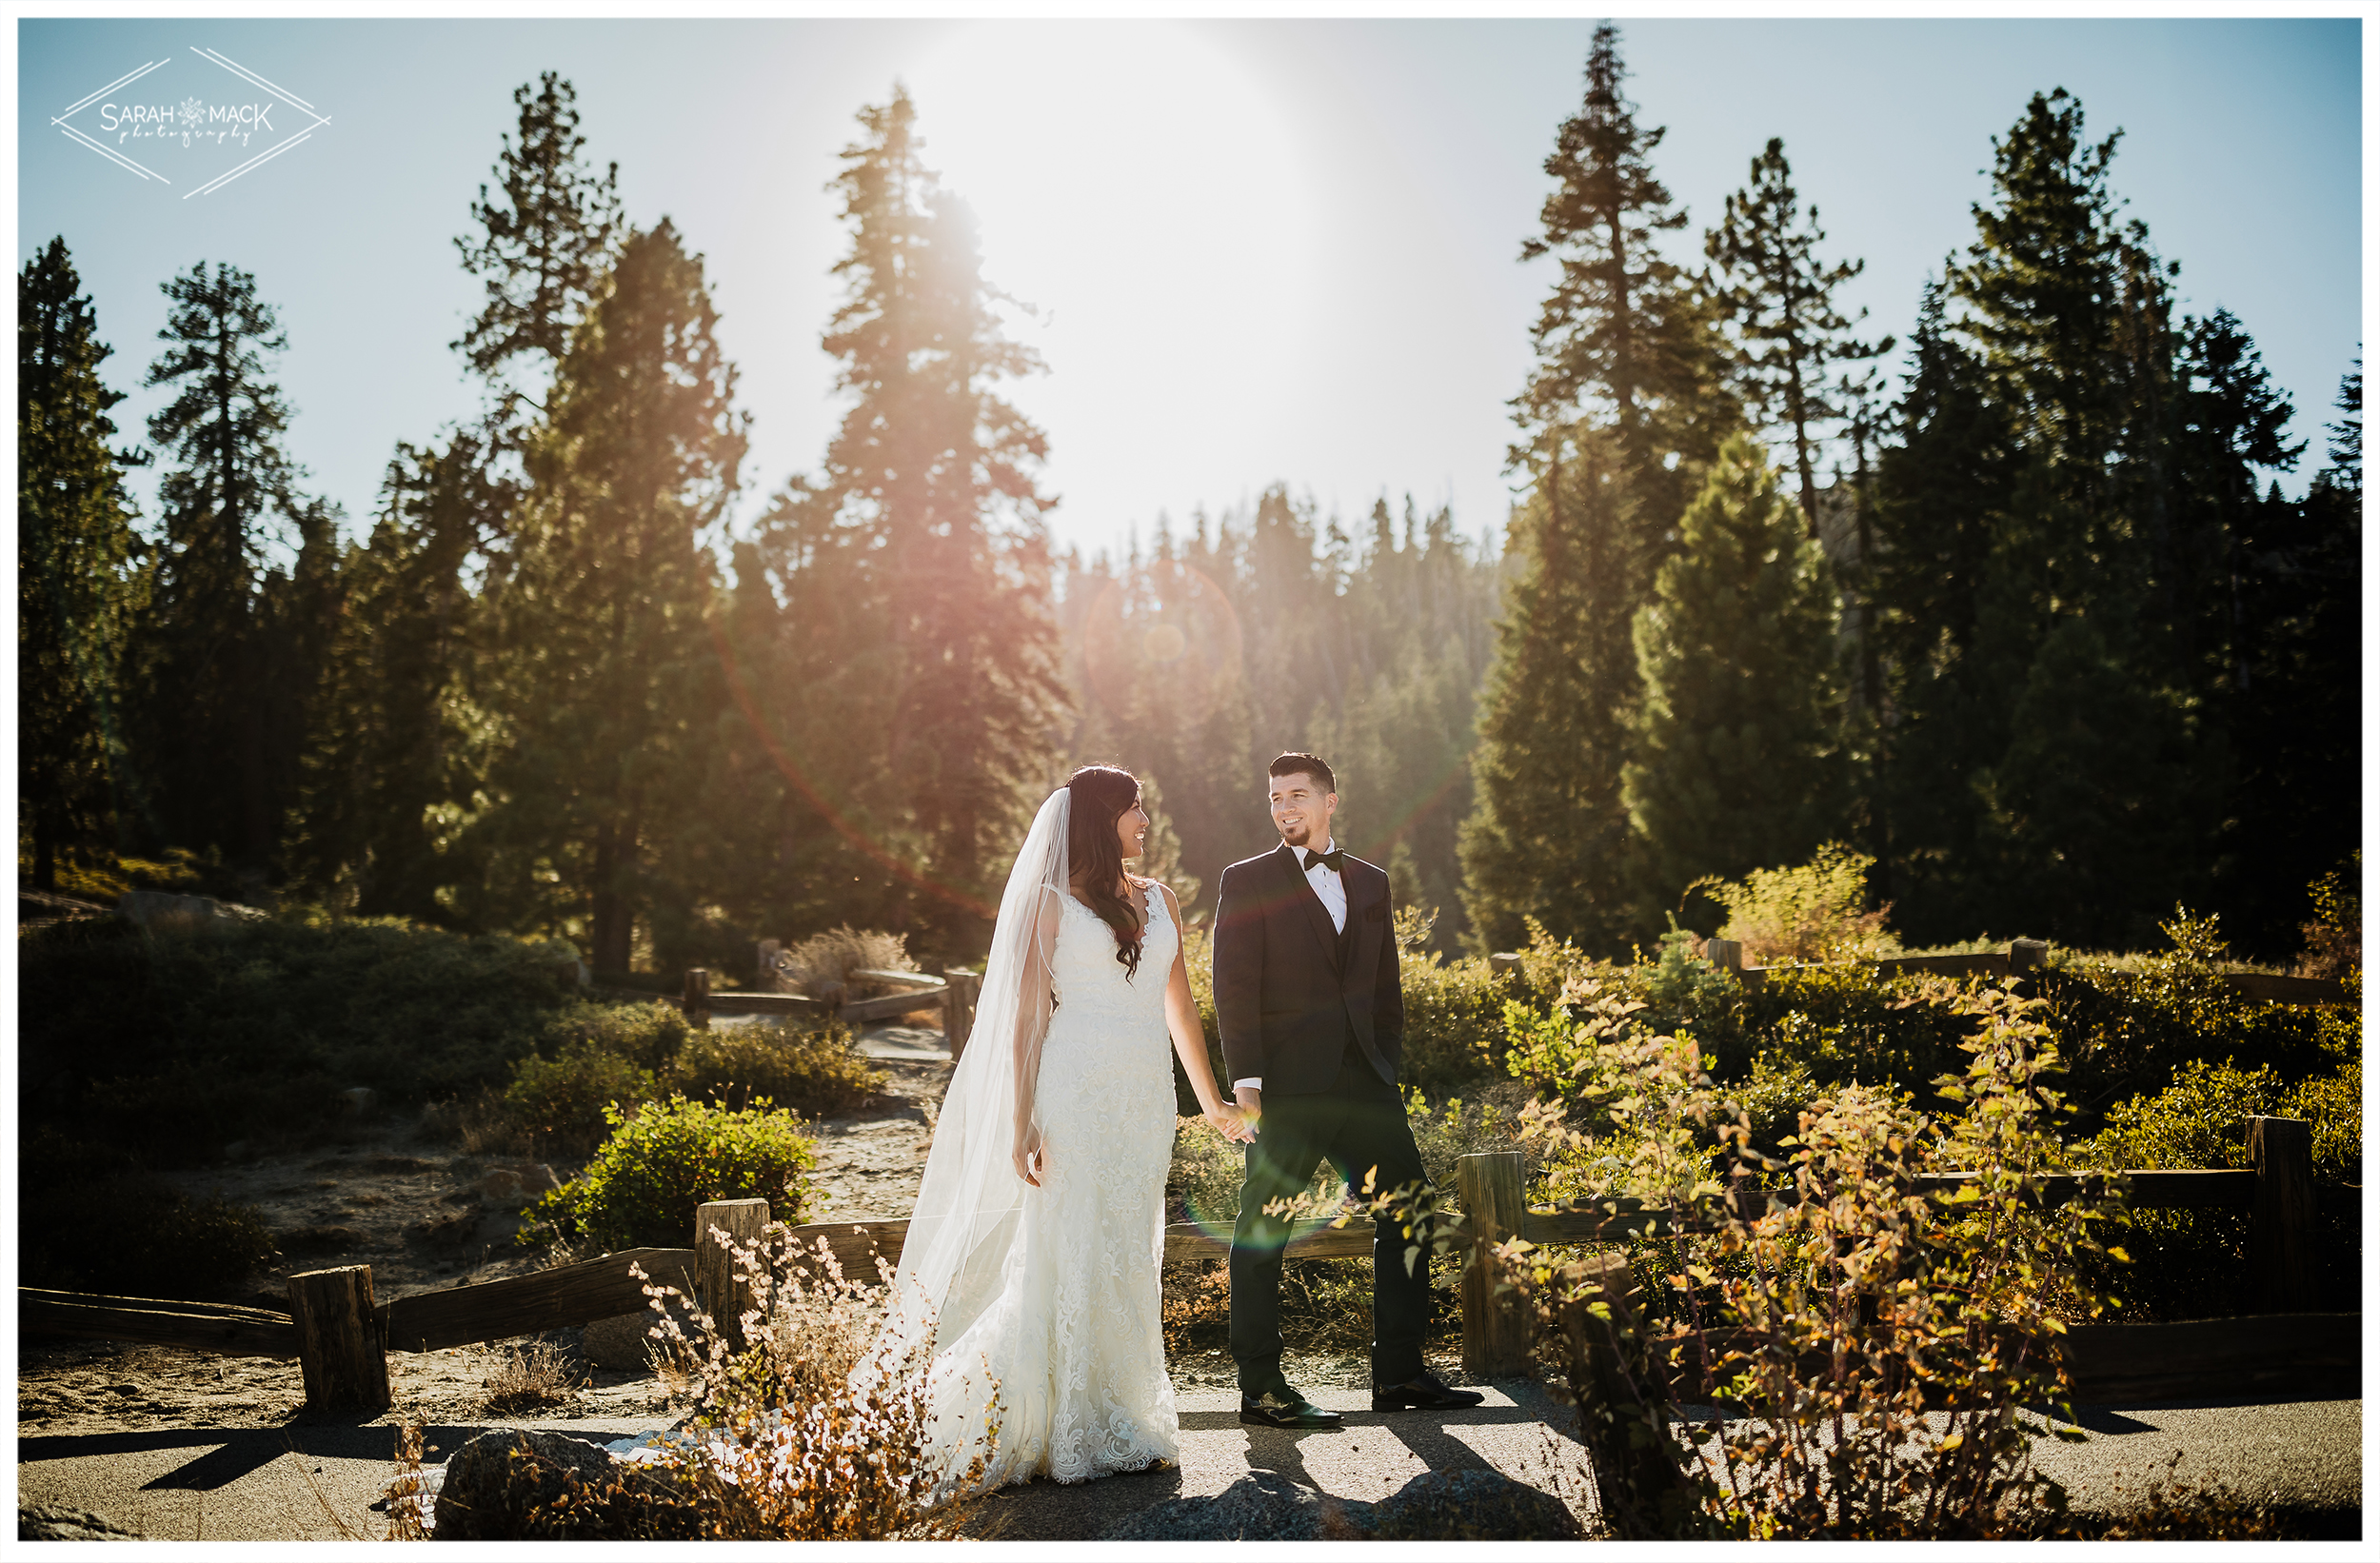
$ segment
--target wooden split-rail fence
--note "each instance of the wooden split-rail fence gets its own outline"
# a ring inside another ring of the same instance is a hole
[[[736,1319],[750,1302],[730,1262],[730,1245],[750,1248],[771,1230],[765,1200],[710,1202],[698,1209],[692,1248],[640,1248],[518,1277],[377,1300],[368,1265],[332,1267],[288,1277],[288,1311],[20,1289],[19,1330],[299,1361],[308,1408],[376,1414],[390,1405],[387,1352],[418,1353],[524,1336],[645,1311],[648,1302],[634,1264],[655,1284],[675,1287],[721,1319]],[[2313,1314],[2315,1192],[2310,1125],[2297,1119],[2249,1118],[2250,1169],[2130,1172],[2132,1209],[2237,1209],[2249,1212],[2249,1268],[2255,1278],[2257,1316],[2180,1323],[2074,1325],[2062,1342],[2079,1403],[2126,1405],[2182,1398],[2279,1399],[2330,1395],[2360,1382],[2360,1314]],[[1612,1209],[1531,1209],[1524,1203],[1520,1155],[1487,1152],[1458,1159],[1458,1214],[1442,1217],[1464,1258],[1460,1295],[1464,1367],[1478,1378],[1525,1375],[1531,1364],[1531,1321],[1516,1294],[1496,1284],[1493,1246],[1516,1235],[1538,1245],[1613,1245],[1674,1231],[1662,1211],[1623,1203]],[[844,1276],[869,1277],[899,1260],[906,1220],[818,1223],[773,1230],[818,1264],[831,1256]],[[1368,1222],[1296,1222],[1284,1254],[1290,1258],[1369,1257],[1375,1241]],[[1228,1254],[1229,1237],[1198,1223],[1174,1223],[1162,1233],[1167,1259],[1213,1258]],[[2071,1198],[2085,1179],[2055,1175],[2035,1180],[2043,1199]],[[1920,1180],[1934,1189],[1954,1187],[1973,1174],[1942,1174]],[[1747,1190],[1747,1216],[1769,1197]]]
[[[840,1001],[766,988],[751,991],[713,990],[709,968],[688,968],[683,992],[679,1003],[693,1024],[705,1027],[712,1016],[767,1015],[838,1020],[853,1026],[930,1009],[940,1011],[944,1036],[954,1039],[954,1058],[972,1027],[981,988],[982,974],[962,968],[948,968],[939,977],[919,971],[865,968],[847,972],[848,980],[893,987],[895,992],[857,1000]],[[773,979],[778,962],[773,940],[762,944],[761,969],[764,979]]]

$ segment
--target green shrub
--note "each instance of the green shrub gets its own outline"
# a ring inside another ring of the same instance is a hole
[[[115,1296],[169,1296],[204,1301],[224,1297],[276,1256],[274,1241],[258,1210],[213,1196],[195,1200],[118,1151],[40,1128],[21,1147],[17,1200],[20,1279],[26,1285]]]
[[[758,1197],[769,1200],[772,1218],[793,1225],[802,1222],[813,1192],[805,1176],[815,1164],[814,1150],[796,1115],[761,1100],[741,1112],[680,1097],[646,1102],[630,1114],[609,1105],[603,1112],[612,1131],[582,1173],[531,1208],[526,1241],[546,1225],[573,1246],[605,1252],[634,1245],[684,1246],[690,1243],[695,1209],[706,1201]]]
[[[718,1028],[694,1034],[679,1052],[667,1077],[672,1089],[689,1097],[705,1098],[740,1111],[757,1098],[767,1098],[810,1118],[838,1116],[857,1111],[883,1088],[887,1076],[858,1051],[851,1033],[838,1021],[819,1029],[762,1024]]]
[[[697,1035],[677,1006],[661,1002],[597,1003],[579,1002],[561,1011],[540,1027],[536,1048],[541,1057],[557,1058],[578,1046],[611,1055],[657,1075],[670,1067],[689,1039]]]
[[[1890,1086],[1926,1096],[1936,1077],[1955,1064],[1960,1044],[1973,1024],[1955,1009],[1966,984],[1939,977],[1892,976],[1872,965],[1856,963],[1773,971],[1743,999],[1744,1050],[1772,1056],[1777,1067],[1801,1066],[1823,1087],[1851,1083]],[[1721,1068],[1721,1078],[1734,1077],[1735,1070]]]
[[[1438,913],[1406,907],[1395,915],[1405,1025],[1399,1079],[1436,1098],[1456,1095],[1497,1078],[1501,1071],[1503,1046],[1502,1011],[1515,984],[1495,975],[1484,958],[1447,959],[1427,945]]]
[[[1693,1039],[1713,1060],[1711,1067],[1722,1078],[1735,1077],[1746,1061],[1746,993],[1739,980],[1696,954],[1695,937],[1687,930],[1672,928],[1660,940],[1654,961],[1614,971],[1647,1006],[1641,1024],[1656,1031]]]
[[[845,925],[805,939],[783,952],[787,976],[801,992],[818,998],[833,997],[846,1002],[894,992],[892,984],[849,976],[858,969],[918,970],[905,949],[905,936],[872,930],[858,930]]]
[[[2269,1065],[2247,1069],[2192,1059],[2164,1091],[2138,1096],[2109,1110],[2104,1130],[2073,1148],[2076,1164],[2112,1169],[2238,1168],[2247,1166],[2245,1119],[2253,1115],[2305,1119],[2311,1124],[2315,1180],[2335,1190],[2361,1180],[2361,1062],[2331,1076],[2290,1085]],[[2249,1216],[2238,1210],[2143,1210],[2132,1215],[2132,1268],[2107,1280],[2122,1296],[2127,1316],[2152,1317],[2219,1316],[2252,1309],[2254,1285],[2246,1269]],[[2319,1200],[2314,1244],[2317,1287],[2334,1307],[2355,1307],[2361,1236],[2350,1201]]]
[[[2181,1066],[2193,1060],[2231,1060],[2245,1069],[2271,1067],[2287,1082],[2311,1078],[2360,1051],[2360,1017],[2332,1007],[2261,1003],[2243,999],[2222,979],[2229,954],[2214,919],[2178,911],[2175,920],[2162,925],[2174,948],[2143,958],[2069,957],[2055,964],[2041,983],[2053,1026],[2071,1067],[2071,1090],[2078,1106],[2093,1114],[2176,1078]]]
[[[1824,1089],[1800,1060],[1779,1060],[1767,1053],[1755,1058],[1748,1074],[1730,1087],[1728,1093],[1742,1109],[1754,1143],[1774,1153],[1779,1151],[1786,1137],[1798,1135],[1801,1115],[1818,1099]]]
[[[610,1110],[621,1104],[631,1110],[660,1095],[654,1072],[591,1039],[570,1040],[556,1058],[530,1056],[514,1064],[514,1077],[504,1097],[506,1115],[517,1129],[555,1155],[577,1156],[592,1151],[605,1137]]]
[[[1839,843],[1828,843],[1805,864],[1750,871],[1740,883],[1709,877],[1691,885],[1725,906],[1727,919],[1716,936],[1741,942],[1747,965],[1839,961],[1896,953],[1899,943],[1884,927],[1885,909],[1865,910],[1865,878],[1875,860]]]
[[[299,1081],[317,1104],[347,1086],[371,1085],[389,1102],[428,1101],[505,1081],[509,1062],[531,1052],[548,1017],[580,1001],[560,970],[575,955],[568,944],[460,935],[389,920],[237,922],[149,936],[109,918],[46,928],[19,939],[20,1084],[25,1116],[85,1135],[109,1135],[156,1159],[207,1159],[231,1139],[272,1139],[319,1122],[312,1106],[288,1100],[283,1087]],[[172,1121],[174,1105],[198,1099],[186,1132]],[[163,1118],[142,1103],[163,1103]]]

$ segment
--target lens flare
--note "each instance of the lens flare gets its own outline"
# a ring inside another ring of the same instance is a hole
[[[1160,560],[1150,565],[1130,584],[1111,583],[1101,587],[1088,610],[1083,631],[1086,671],[1093,696],[1117,715],[1131,716],[1160,708],[1192,725],[1204,721],[1239,684],[1242,674],[1241,631],[1226,594],[1203,571],[1180,562]]]

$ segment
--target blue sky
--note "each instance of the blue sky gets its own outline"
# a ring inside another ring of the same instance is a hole
[[[203,257],[247,267],[283,315],[294,454],[360,527],[397,440],[426,441],[476,405],[450,343],[477,302],[451,244],[514,116],[511,89],[550,68],[576,83],[592,157],[616,162],[632,218],[669,216],[706,260],[755,430],[739,518],[749,520],[790,473],[813,467],[841,411],[818,341],[844,238],[824,188],[860,107],[908,84],[934,163],[980,214],[988,277],[1041,311],[1013,322],[1052,371],[1010,389],[1051,435],[1055,534],[1090,550],[1284,482],[1353,520],[1380,493],[1451,505],[1467,532],[1497,526],[1509,497],[1500,465],[1549,263],[1516,263],[1548,184],[1539,168],[1558,122],[1577,107],[1592,21],[1061,22],[1057,23],[211,20],[19,22],[18,257],[64,234],[96,306],[129,432],[160,399],[136,387],[166,315],[159,283]],[[1923,279],[1972,236],[1971,204],[1987,197],[1991,147],[2038,89],[2076,92],[2094,135],[2124,129],[2112,182],[2180,272],[2184,308],[2233,310],[2295,404],[2310,460],[2283,487],[2301,490],[2362,328],[2360,21],[1738,21],[1657,19],[1620,24],[1641,119],[1669,129],[1656,167],[1692,214],[1686,254],[1768,137],[1778,134],[1838,253],[1868,260],[1850,294],[1876,330],[1906,335]],[[269,163],[203,194],[182,163],[147,182],[62,135],[50,116],[148,62],[165,62],[120,96],[257,97],[201,49],[306,100],[329,123]]]

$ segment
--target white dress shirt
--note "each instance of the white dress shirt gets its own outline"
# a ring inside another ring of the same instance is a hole
[[[1306,880],[1329,914],[1335,930],[1343,935],[1348,908],[1346,891],[1341,875],[1325,863],[1318,861],[1304,871]],[[1235,1090],[1243,1087],[1261,1090],[1261,1077],[1233,1080]],[[1335,837],[1326,842],[1324,853],[1335,850]],[[1306,849],[1294,848],[1302,862]]]

